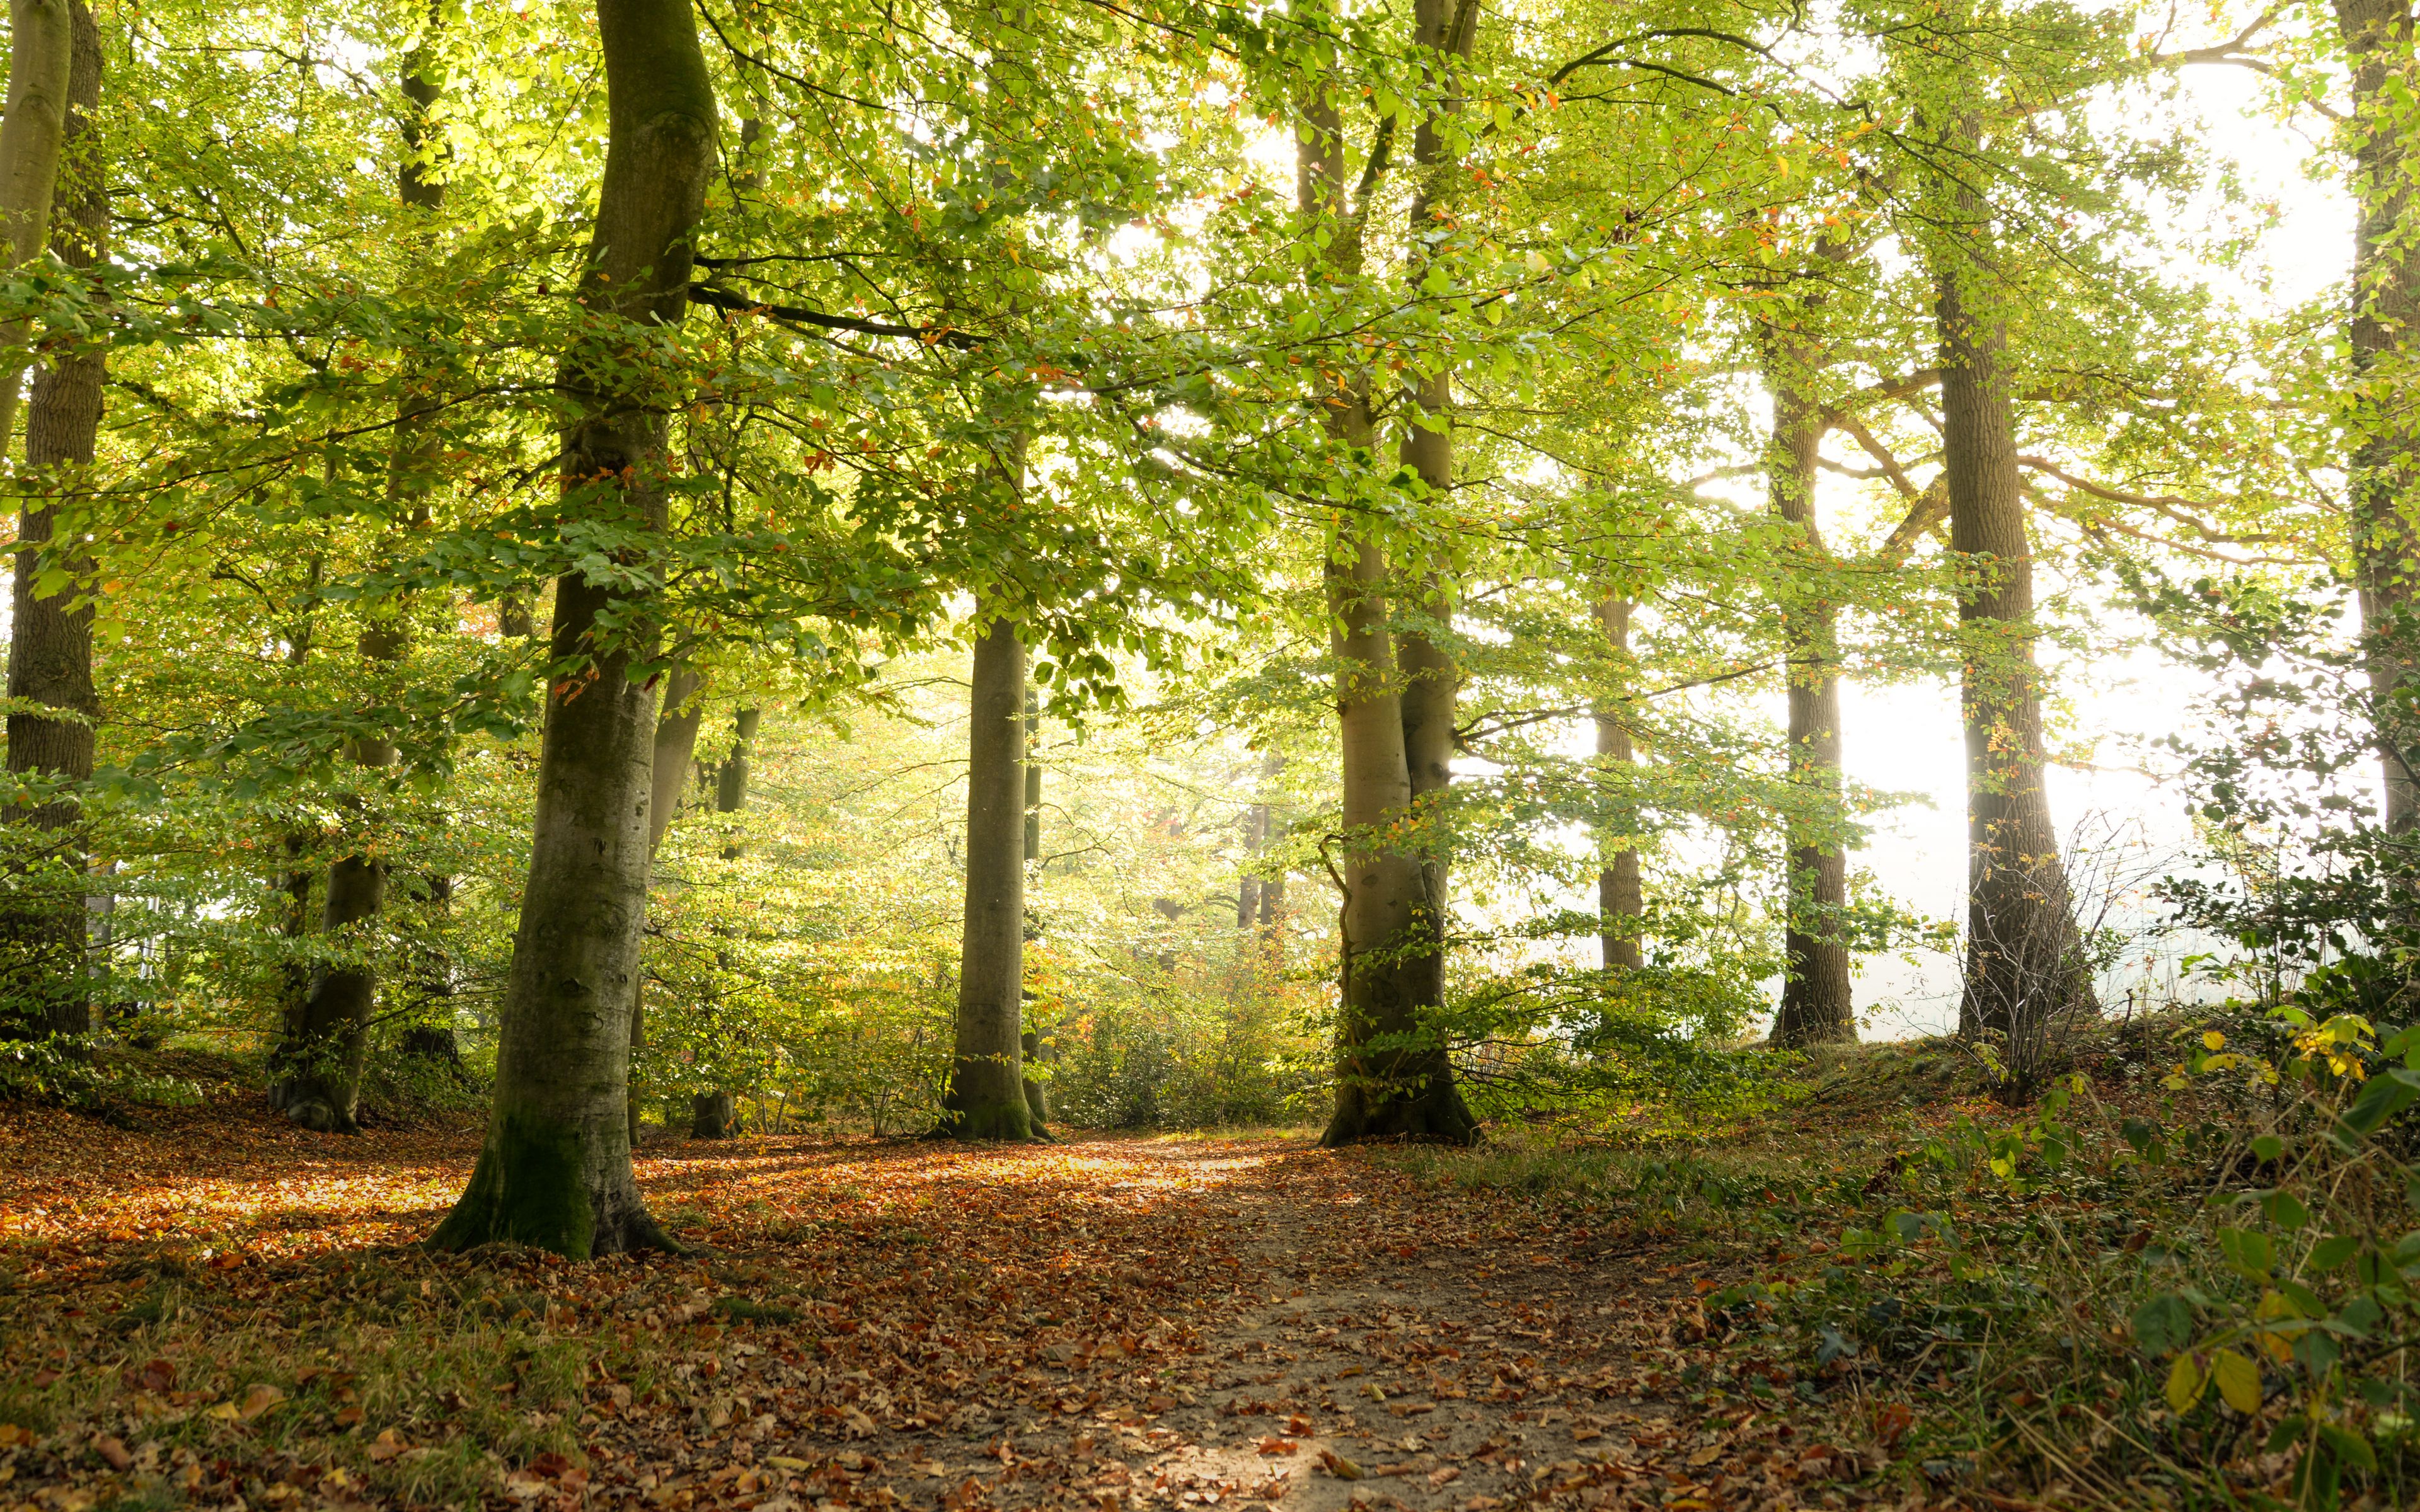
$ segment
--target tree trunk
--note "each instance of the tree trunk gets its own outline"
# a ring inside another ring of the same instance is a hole
[[[2406,502],[2420,476],[2420,433],[2409,403],[2414,332],[2420,331],[2420,264],[2401,242],[2412,196],[2408,115],[2414,26],[2411,0],[2335,0],[2339,34],[2351,64],[2354,104],[2350,131],[2358,216],[2350,304],[2351,393],[2351,534],[2382,768],[2385,826],[2401,834],[2420,820],[2420,708],[2413,707],[2420,669],[2420,538]]]
[[[693,1093],[690,1135],[692,1139],[709,1140],[730,1138],[737,1131],[736,1105],[734,1096],[727,1089]]]
[[[68,719],[21,712],[8,715],[8,770],[15,778],[78,786],[92,776],[99,703],[93,683],[92,609],[73,606],[90,579],[90,554],[73,547],[44,559],[53,539],[58,498],[87,485],[102,408],[103,356],[98,351],[65,356],[37,371],[27,421],[23,507],[14,559],[7,691],[11,698],[67,712]],[[70,268],[93,268],[107,248],[109,213],[97,115],[103,63],[96,26],[83,0],[62,8],[67,36],[53,39],[48,7],[18,5],[8,115],[0,128],[0,173],[6,173],[12,244],[39,247],[46,227],[20,222],[20,153],[47,154],[53,182],[65,165],[65,225],[53,249]],[[93,1029],[85,876],[88,867],[79,803],[70,792],[11,816],[40,854],[0,923],[0,1036],[82,1036]],[[39,582],[46,564],[66,572],[70,584],[44,595]],[[43,145],[46,116],[65,100],[60,137]],[[13,367],[0,378],[12,407],[18,380]],[[39,220],[47,223],[54,188],[44,185]],[[68,70],[54,92],[44,76],[56,65]],[[0,422],[0,457],[6,455],[8,432]]]
[[[1425,574],[1421,602],[1415,607],[1435,631],[1410,626],[1399,631],[1395,644],[1407,772],[1414,805],[1434,810],[1451,782],[1455,706],[1462,676],[1445,641],[1452,617],[1453,583],[1439,572]],[[1419,479],[1424,494],[1441,505],[1453,488],[1452,385],[1449,370],[1422,375],[1411,389],[1398,455],[1401,467]],[[1457,101],[1450,91],[1415,127],[1413,162],[1416,178],[1408,220],[1416,249],[1435,250],[1434,239],[1450,235],[1450,224],[1438,207],[1450,159],[1439,133],[1437,116],[1455,110]],[[1414,0],[1415,44],[1437,54],[1430,67],[1442,70],[1467,54],[1478,8],[1452,0]],[[1427,921],[1436,932],[1441,975],[1450,880],[1442,846],[1431,833],[1423,871]],[[1427,271],[1427,258],[1417,250],[1407,277],[1416,289]]]
[[[975,641],[972,663],[965,903],[962,957],[953,1066],[939,1133],[956,1138],[1026,1140],[1036,1134],[1022,1079],[1023,808],[1022,715],[1027,659],[1015,623],[995,617]]]
[[[1951,263],[1936,270],[1945,444],[1953,548],[1962,562],[1961,629],[1970,841],[1969,932],[1961,1032],[2004,1034],[2017,1056],[2057,1012],[2091,1004],[2091,983],[2078,947],[2059,845],[2042,782],[2045,753],[2033,649],[2031,556],[2021,490],[2012,402],[2005,368],[2005,332],[1998,320],[1972,310],[1968,269]],[[1962,218],[1979,224],[1982,207],[1961,195]]]
[[[1644,962],[1639,930],[1645,905],[1635,820],[1607,825],[1599,835],[1600,871],[1598,879],[1601,962],[1606,971],[1637,971]],[[1607,697],[1594,708],[1595,753],[1606,772],[1625,770],[1636,763],[1635,740],[1621,701]],[[1594,610],[1618,665],[1627,664],[1633,603],[1626,598],[1609,595],[1599,600]]]
[[[1386,566],[1379,549],[1365,540],[1348,545],[1350,563],[1329,563],[1327,574],[1342,742],[1342,819],[1348,838],[1340,871],[1344,895],[1341,924],[1340,1051],[1336,1108],[1321,1142],[1331,1147],[1369,1138],[1407,1137],[1470,1143],[1478,1128],[1454,1084],[1450,1058],[1431,1018],[1444,998],[1440,936],[1420,860],[1384,838],[1404,822],[1413,801],[1384,599]]]
[[[1855,1040],[1849,951],[1839,933],[1847,901],[1845,855],[1832,832],[1843,800],[1836,611],[1831,603],[1792,593],[1784,612],[1789,729],[1788,764],[1791,782],[1799,790],[1790,817],[1786,871],[1785,976],[1781,1002],[1771,1031],[1772,1043],[1792,1047]],[[1824,427],[1821,408],[1795,379],[1800,355],[1787,352],[1767,364],[1776,419],[1766,459],[1775,513],[1798,532],[1797,550],[1806,567],[1820,572],[1827,560],[1812,501],[1818,453]]]
[[[646,895],[654,690],[628,671],[651,651],[647,602],[569,573],[558,579],[551,651],[558,671],[548,698],[531,865],[504,1004],[496,1081],[486,1140],[468,1189],[430,1242],[454,1251],[508,1239],[574,1257],[646,1248],[680,1248],[647,1213],[632,1175],[627,1117],[629,1006],[637,986]],[[658,532],[667,524],[668,423],[618,371],[625,362],[624,321],[676,323],[685,310],[695,225],[715,156],[715,98],[689,0],[597,0],[608,91],[610,144],[581,298],[589,316],[562,366],[561,386],[580,407],[563,440],[565,511]],[[605,640],[601,618],[633,625],[619,640]]]
[[[759,728],[762,711],[748,707],[736,712],[733,746],[716,771],[714,792],[716,811],[727,814],[739,812],[745,806],[751,771],[751,748]],[[719,1089],[693,1093],[691,1138],[729,1138],[736,1131],[736,1103],[732,1092]],[[722,855],[725,860],[737,860],[742,850],[736,839],[727,842]],[[727,971],[732,964],[728,950],[718,949],[717,967]],[[665,755],[659,747],[659,761]]]
[[[690,766],[703,710],[693,702],[704,677],[683,664],[669,673],[652,743],[647,841],[650,868],[678,808],[680,790]],[[635,1148],[640,1140],[644,1093],[635,1068],[644,1043],[644,983],[643,971],[630,1002],[629,1055],[633,1069],[626,1092],[629,1143]]]
[[[1024,764],[1023,791],[1023,856],[1029,862],[1042,861],[1042,830],[1043,772],[1039,758],[1040,702],[1037,690],[1029,686],[1024,694],[1023,756]]]
[[[1268,805],[1256,803],[1248,807],[1244,814],[1243,836],[1247,856],[1247,870],[1239,878],[1237,926],[1239,932],[1249,932],[1257,925],[1260,908],[1259,879],[1248,870],[1257,861],[1265,842],[1269,821]]]
[[[0,250],[0,268],[15,268],[39,256],[46,246],[70,115],[76,32],[73,0],[10,0],[9,72],[5,116],[0,116],[0,233],[5,233],[7,246]],[[8,455],[12,438],[23,368],[12,355],[0,363],[0,458]],[[21,347],[26,334],[21,324],[0,330],[0,345]]]
[[[1342,888],[1337,1103],[1322,1142],[1332,1147],[1368,1138],[1406,1137],[1469,1143],[1478,1128],[1453,1082],[1450,1057],[1430,1018],[1442,1003],[1442,961],[1425,878],[1417,856],[1388,841],[1410,813],[1413,791],[1394,648],[1386,617],[1387,563],[1358,520],[1348,517],[1341,538],[1331,544],[1326,573],[1341,741],[1342,819],[1348,837],[1337,869]],[[1332,234],[1326,253],[1332,277],[1357,278],[1362,265],[1359,209],[1347,199],[1340,112],[1322,90],[1302,104],[1296,172],[1299,209],[1326,223]],[[1333,442],[1366,456],[1373,440],[1367,372],[1362,370],[1326,400],[1325,424]]]
[[[761,711],[756,708],[743,708],[735,713],[734,744],[717,773],[716,811],[732,815],[742,811],[746,805],[752,773],[752,746],[761,725]],[[725,845],[724,859],[737,859],[741,849],[736,839]]]
[[[270,1098],[292,1120],[319,1132],[356,1133],[359,1091],[378,992],[377,967],[366,955],[359,961],[318,969],[299,1011],[288,1019],[292,1038],[277,1057],[287,1070]],[[386,482],[388,501],[419,528],[429,523],[427,498],[440,450],[429,421],[440,403],[415,376],[398,403]],[[427,113],[440,91],[425,42],[409,54],[401,89],[407,101],[397,193],[408,224],[442,206],[442,184],[427,171]],[[322,933],[334,941],[349,932],[364,936],[383,909],[388,863],[359,851],[332,864],[325,897]],[[409,625],[398,604],[375,604],[358,640],[359,650],[373,681],[391,671],[409,652]],[[392,764],[396,748],[383,735],[352,741],[352,760],[367,771]],[[370,808],[357,795],[342,804],[357,829],[371,821]],[[411,225],[416,241],[426,227]]]

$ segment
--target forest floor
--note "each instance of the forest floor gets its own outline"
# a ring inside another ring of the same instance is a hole
[[[404,1505],[840,1512],[843,1508],[1272,1508],[1286,1512],[1487,1512],[1513,1508],[2024,1505],[2001,1496],[1962,1503],[1874,1443],[1873,1423],[1793,1386],[1797,1365],[1709,1338],[1701,1300],[1767,1256],[1665,1232],[1594,1231],[1527,1197],[1426,1178],[1399,1151],[1321,1152],[1303,1133],[1187,1137],[1084,1137],[1026,1149],[804,1138],[650,1145],[638,1165],[648,1200],[697,1253],[571,1265],[521,1250],[442,1257],[416,1248],[466,1179],[477,1139],[472,1128],[383,1129],[348,1139],[294,1130],[255,1099],[229,1095],[198,1108],[140,1111],[117,1127],[54,1110],[0,1106],[0,1509],[272,1509]]]

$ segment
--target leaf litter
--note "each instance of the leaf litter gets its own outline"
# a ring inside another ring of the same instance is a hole
[[[228,1509],[445,1505],[632,1512],[1234,1508],[1256,1512],[1499,1512],[1512,1508],[1771,1508],[1877,1501],[1884,1451],[1709,1387],[1709,1377],[1791,1379],[1783,1362],[1709,1353],[1705,1262],[1590,1235],[1495,1193],[1423,1187],[1384,1161],[1312,1149],[1300,1137],[1095,1138],[1022,1149],[796,1139],[660,1147],[637,1163],[648,1200],[697,1253],[574,1264],[508,1246],[451,1257],[416,1248],[467,1175],[477,1143],[470,1131],[387,1131],[334,1140],[221,1108],[114,1132],[38,1111],[0,1110],[0,1507],[74,1512],[117,1504]]]

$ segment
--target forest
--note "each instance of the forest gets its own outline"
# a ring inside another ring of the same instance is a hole
[[[2420,1476],[2420,18],[2411,1],[1836,0],[9,0],[0,219],[0,510],[13,524],[0,822],[0,1512],[412,1508],[1343,1512],[2412,1506]]]

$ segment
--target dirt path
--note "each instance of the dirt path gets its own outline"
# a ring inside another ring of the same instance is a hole
[[[31,1382],[1,1402],[0,1504],[74,1512],[125,1496],[237,1511],[481,1502],[499,1507],[840,1512],[847,1508],[1264,1508],[1293,1512],[1485,1512],[1510,1506],[1742,1508],[1872,1501],[1872,1491],[1826,1484],[1865,1467],[1744,1398],[1735,1364],[1699,1346],[1701,1273],[1613,1237],[1559,1232],[1501,1198],[1422,1190],[1383,1161],[1279,1139],[1086,1139],[1032,1150],[778,1141],[654,1149],[640,1170],[652,1205],[706,1249],[694,1257],[565,1266],[531,1253],[434,1257],[416,1249],[473,1153],[468,1136],[302,1137],[264,1119],[37,1137],[12,1114],[0,1142],[0,1380]]]

